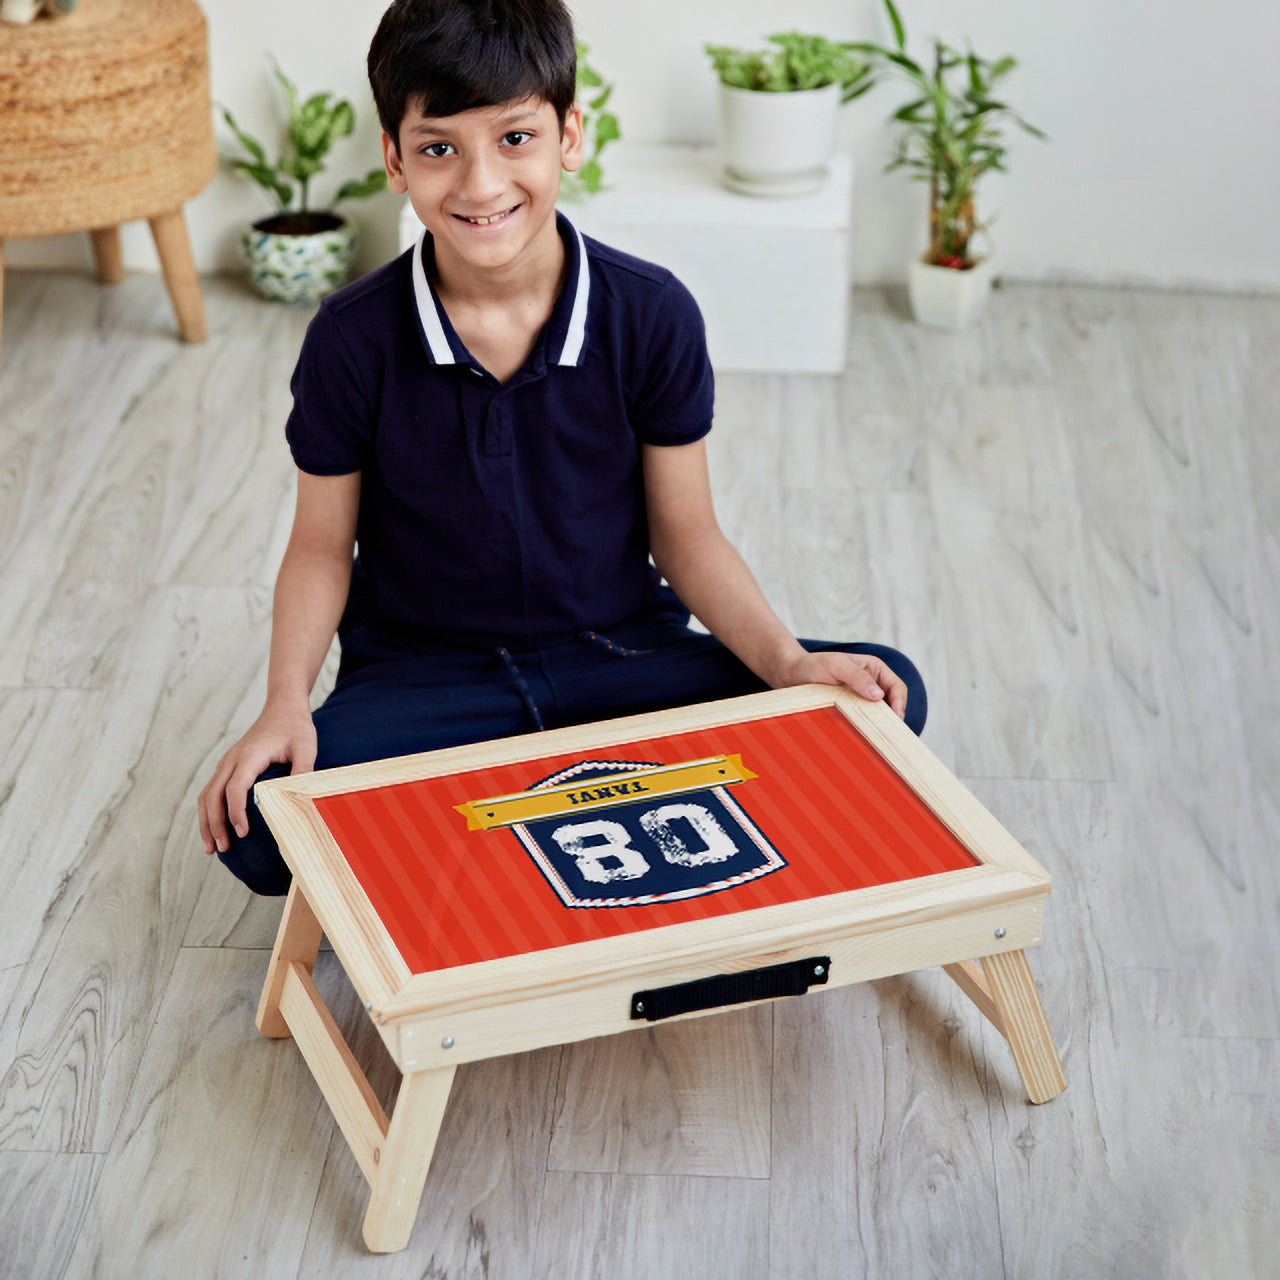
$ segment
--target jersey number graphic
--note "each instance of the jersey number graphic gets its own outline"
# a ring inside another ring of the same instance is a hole
[[[723,862],[737,854],[738,845],[707,807],[694,803],[673,803],[646,810],[637,817],[640,828],[667,863],[689,868]],[[564,824],[552,830],[551,837],[564,853],[573,858],[583,879],[598,884],[640,879],[649,873],[652,864],[632,843],[633,833],[617,821],[598,819]]]
[[[666,766],[584,761],[548,779],[546,785],[562,787],[571,775],[575,786],[573,805],[587,798],[595,807],[583,812],[559,811],[513,823],[511,829],[564,903],[573,908],[621,908],[666,902],[720,892],[785,867],[786,861],[722,784],[649,795],[650,773]],[[592,778],[605,780],[598,793],[592,788]],[[718,761],[694,762],[715,767]]]

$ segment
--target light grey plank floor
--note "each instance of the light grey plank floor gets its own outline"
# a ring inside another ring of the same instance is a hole
[[[1007,287],[970,334],[933,334],[909,323],[895,294],[856,294],[848,370],[840,377],[722,376],[711,452],[721,518],[790,624],[803,633],[883,640],[915,656],[931,689],[930,744],[1055,876],[1037,972],[1071,1087],[1039,1109],[1026,1104],[1004,1043],[940,972],[911,975],[711,1019],[462,1068],[409,1250],[381,1260],[362,1252],[363,1182],[292,1045],[258,1038],[251,1013],[280,905],[253,899],[198,850],[192,803],[216,757],[253,717],[263,690],[272,580],[291,518],[291,468],[282,438],[289,372],[309,313],[258,303],[234,280],[208,280],[209,343],[179,346],[161,282],[141,275],[108,290],[74,274],[9,272],[0,392],[0,1278],[255,1277],[609,1278],[1147,1280],[1272,1276],[1280,1240],[1280,870],[1280,300],[1082,288]],[[332,955],[316,971],[386,1103],[395,1075]]]

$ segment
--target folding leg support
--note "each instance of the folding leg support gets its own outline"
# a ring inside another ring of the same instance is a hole
[[[409,1240],[452,1085],[455,1068],[450,1066],[404,1075],[377,1166],[376,1176],[370,1179],[372,1194],[362,1229],[365,1242],[374,1252],[393,1252],[404,1248]]]
[[[1019,950],[945,966],[945,970],[1008,1041],[1028,1096],[1033,1103],[1045,1103],[1065,1090],[1067,1081],[1035,985],[1025,953]]]
[[[371,1198],[364,1222],[365,1243],[375,1252],[397,1251],[408,1243],[455,1073],[453,1066],[405,1074],[390,1119],[386,1115],[310,976],[321,937],[321,928],[295,881],[287,899],[258,1010],[257,1025],[264,1036],[294,1037],[370,1187]]]
[[[294,881],[289,890],[270,961],[256,1016],[256,1024],[262,1035],[273,1038],[288,1038],[292,1033],[279,1009],[287,971],[292,963],[298,963],[309,975],[313,968],[322,936],[321,926]]]

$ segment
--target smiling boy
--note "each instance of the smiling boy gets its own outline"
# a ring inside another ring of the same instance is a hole
[[[407,196],[426,230],[413,250],[325,301],[309,328],[292,381],[294,405],[285,431],[299,472],[294,525],[276,585],[267,699],[259,719],[222,758],[198,802],[203,845],[257,893],[285,893],[290,875],[248,794],[259,775],[347,764],[808,682],[839,684],[889,705],[919,733],[925,717],[924,685],[906,657],[882,646],[798,642],[775,615],[714,517],[703,441],[712,423],[713,382],[700,315],[692,297],[669,272],[583,237],[555,208],[561,173],[583,162],[572,26],[560,0],[398,0],[385,12],[368,54],[390,187]],[[336,629],[343,653],[333,694],[312,715],[308,698]],[[690,610],[713,634],[688,628]]]

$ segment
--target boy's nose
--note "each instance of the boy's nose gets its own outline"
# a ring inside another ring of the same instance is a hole
[[[505,189],[505,183],[499,162],[494,158],[483,156],[470,159],[465,167],[459,192],[475,210],[487,213],[496,211],[481,207],[488,202],[502,195]]]

